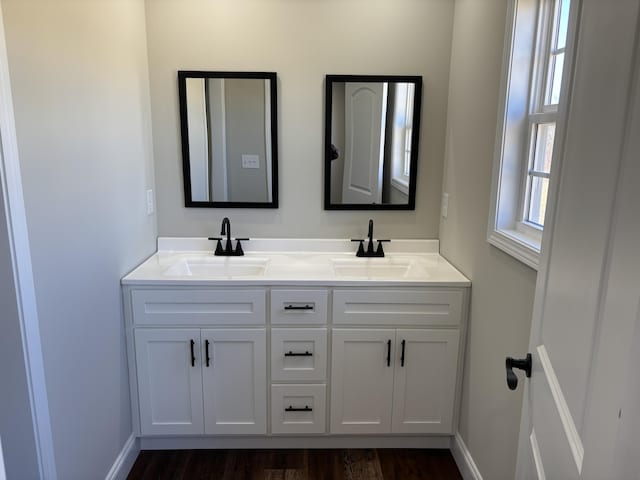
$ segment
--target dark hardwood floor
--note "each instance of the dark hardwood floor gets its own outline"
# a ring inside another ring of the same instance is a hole
[[[382,449],[350,450],[183,450],[141,451],[128,477],[129,480],[190,479],[225,480],[370,480],[457,480],[462,479],[449,450],[414,450]]]

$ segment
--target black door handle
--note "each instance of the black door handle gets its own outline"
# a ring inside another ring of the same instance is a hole
[[[206,367],[209,367],[210,365],[209,345],[210,344],[209,340],[205,340],[205,353]]]
[[[387,366],[390,367],[391,357],[391,340],[388,340],[387,343]]]
[[[515,359],[511,357],[506,357],[505,363],[506,369],[507,385],[510,390],[516,390],[518,383],[518,378],[514,372],[513,368],[521,369],[521,370],[525,371],[526,377],[531,378],[532,362],[532,357],[529,352],[524,359]]]
[[[194,340],[190,340],[190,344],[191,362],[191,366],[194,367],[195,365],[195,360],[194,347],[195,343]]]
[[[401,367],[404,367],[405,359],[405,349],[406,341],[404,340],[402,340],[401,345],[402,345],[401,356]]]

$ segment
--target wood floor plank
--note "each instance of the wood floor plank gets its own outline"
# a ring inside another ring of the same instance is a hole
[[[128,476],[129,480],[353,480],[463,480],[449,450],[353,449],[345,450],[335,449],[331,450],[187,450],[141,451]]]

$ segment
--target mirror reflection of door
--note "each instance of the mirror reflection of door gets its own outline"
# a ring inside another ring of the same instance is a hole
[[[347,203],[382,203],[382,193],[383,164],[387,98],[387,83],[353,83],[345,84],[345,153],[342,200]]]
[[[413,151],[417,143],[417,131],[414,127],[416,110],[415,105],[420,105],[420,98],[416,99],[416,86],[420,87],[419,77],[411,77],[411,81],[371,81],[366,78],[353,77],[352,81],[335,80],[328,76],[328,86],[331,92],[327,112],[330,117],[329,133],[330,137],[327,176],[328,201],[324,202],[327,208],[346,208],[350,205],[379,207],[392,206],[411,208],[411,176],[417,160],[417,152]]]
[[[186,138],[182,138],[187,148],[185,174],[189,180],[190,192],[186,189],[188,207],[190,202],[237,203],[259,204],[273,202],[273,179],[272,96],[271,80],[263,78],[243,78],[219,76],[207,77],[193,75],[184,77],[184,104],[181,111],[186,114],[183,120],[183,136],[186,122]]]

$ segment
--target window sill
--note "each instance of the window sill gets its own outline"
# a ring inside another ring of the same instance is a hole
[[[495,230],[490,233],[487,240],[492,245],[510,255],[536,271],[538,270],[540,261],[540,253],[541,243],[539,239],[517,230],[508,230]]]
[[[392,177],[391,180],[391,184],[392,186],[406,195],[409,195],[409,183],[403,179],[398,177]]]

